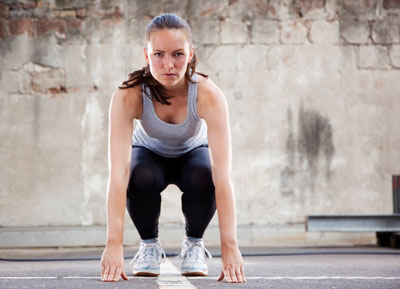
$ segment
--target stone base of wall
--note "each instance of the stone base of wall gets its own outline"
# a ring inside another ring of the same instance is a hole
[[[296,247],[313,246],[341,246],[372,245],[376,244],[376,237],[374,232],[349,233],[341,233],[331,232],[327,233],[311,232],[305,232],[304,225],[299,224],[297,225],[285,225],[279,226],[275,225],[263,226],[238,226],[238,240],[240,246]],[[93,226],[89,227],[32,227],[0,228],[0,248],[32,248],[55,247],[79,247],[104,246],[106,238],[106,227],[100,226]],[[184,230],[183,226],[171,226],[160,228],[160,239],[164,247],[179,247],[184,235]],[[220,246],[219,231],[217,226],[210,226],[207,230],[204,238],[206,246]],[[127,246],[138,246],[140,241],[139,236],[135,228],[125,228],[124,237],[124,244]]]

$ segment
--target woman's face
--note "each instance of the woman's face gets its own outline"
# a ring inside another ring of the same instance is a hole
[[[149,41],[147,42],[147,46],[144,50],[146,61],[149,65],[152,76],[163,85],[167,87],[172,87],[183,81],[187,66],[193,56],[193,47],[190,46],[186,33],[183,29],[164,29],[151,32]]]

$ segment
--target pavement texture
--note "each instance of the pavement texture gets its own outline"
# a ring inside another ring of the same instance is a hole
[[[313,247],[293,248],[273,247],[241,248],[245,265],[246,283],[236,284],[216,281],[221,269],[221,261],[219,248],[208,248],[214,257],[208,261],[209,273],[208,277],[185,277],[180,275],[179,271],[181,260],[174,256],[179,252],[180,248],[163,248],[168,255],[167,262],[161,264],[161,273],[159,277],[132,277],[130,259],[136,253],[137,247],[125,247],[125,271],[131,279],[112,283],[101,282],[99,261],[102,251],[102,247],[86,248],[9,249],[0,250],[0,288],[133,288],[184,288],[188,289],[199,288],[304,288],[338,288],[342,289],[377,288],[382,289],[387,288],[400,289],[400,250],[370,246],[361,247]]]

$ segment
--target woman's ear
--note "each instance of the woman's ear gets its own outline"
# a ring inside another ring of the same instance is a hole
[[[189,62],[191,62],[194,56],[194,47],[193,45],[190,49],[189,58]]]
[[[143,49],[145,58],[147,64],[149,64],[149,60],[147,50],[147,48],[145,48]]]

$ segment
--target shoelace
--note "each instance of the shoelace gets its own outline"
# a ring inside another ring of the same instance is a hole
[[[164,251],[158,243],[151,243],[149,244],[145,244],[141,246],[139,250],[134,257],[130,262],[130,264],[131,264],[135,263],[136,259],[141,260],[145,263],[150,263],[154,262],[154,259],[157,258],[156,253],[156,251],[160,251],[161,257],[161,261],[165,263],[166,256]]]
[[[176,258],[185,258],[187,254],[192,254],[188,256],[192,259],[198,260],[202,257],[206,256],[210,259],[212,259],[212,255],[211,254],[205,247],[203,243],[197,242],[190,243],[186,241],[180,253]]]

